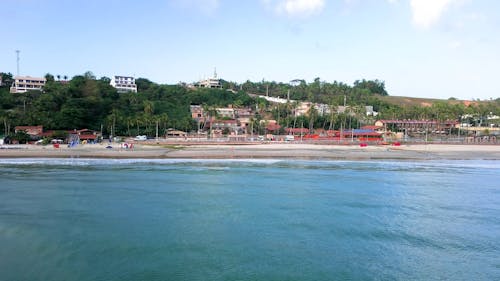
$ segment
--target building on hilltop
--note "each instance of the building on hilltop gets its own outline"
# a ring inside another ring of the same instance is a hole
[[[118,93],[134,92],[135,94],[137,91],[137,86],[135,82],[135,78],[134,77],[126,76],[120,76],[114,75],[110,82],[110,85],[116,89]]]
[[[199,81],[195,86],[199,88],[217,88],[221,89],[222,87],[222,80],[217,77],[217,73],[215,69],[214,72],[214,77]]]
[[[14,82],[11,86],[10,91],[12,93],[24,93],[31,90],[35,90],[39,91],[43,90],[43,88],[46,82],[45,78],[32,77],[28,76],[15,76],[14,78]]]

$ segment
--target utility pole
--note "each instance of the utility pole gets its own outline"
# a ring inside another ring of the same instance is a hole
[[[159,121],[157,119],[156,122],[156,141],[158,141],[158,135],[159,127],[158,129],[159,125]]]

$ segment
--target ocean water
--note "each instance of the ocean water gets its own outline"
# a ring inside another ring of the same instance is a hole
[[[500,280],[500,161],[367,161],[203,160],[0,159],[0,280]]]

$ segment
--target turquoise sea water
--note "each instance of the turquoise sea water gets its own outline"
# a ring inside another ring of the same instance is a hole
[[[248,160],[191,160],[0,159],[0,280],[500,280],[500,161],[479,161],[373,162]]]

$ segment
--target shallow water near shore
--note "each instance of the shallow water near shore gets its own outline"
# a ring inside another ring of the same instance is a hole
[[[2,280],[373,280],[496,280],[500,278],[500,161],[310,161],[288,160],[164,160],[62,159],[0,159],[0,275]]]

